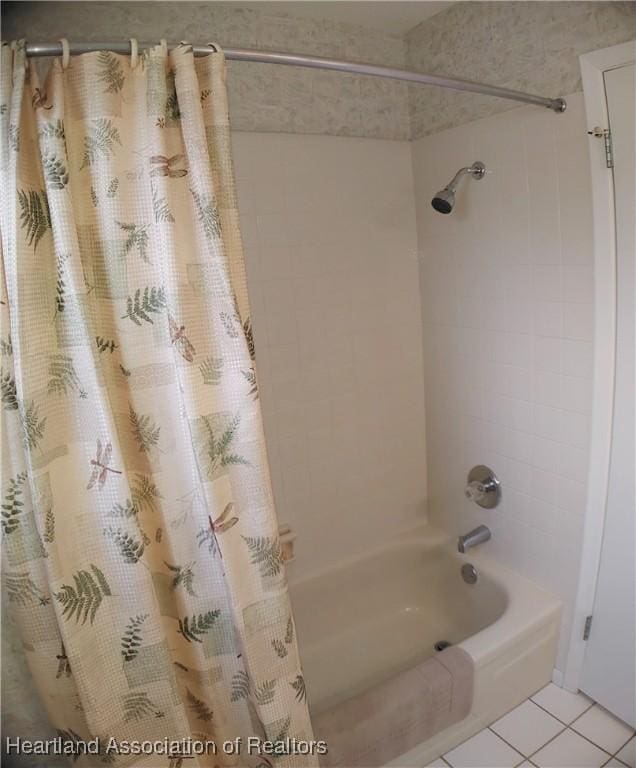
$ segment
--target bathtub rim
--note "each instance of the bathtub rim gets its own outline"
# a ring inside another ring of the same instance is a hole
[[[456,551],[454,539],[447,533],[426,523],[409,530],[398,533],[379,545],[330,565],[306,574],[289,584],[293,602],[293,592],[309,582],[317,580],[335,572],[349,570],[362,561],[368,560],[388,551],[394,551],[419,545],[423,552],[439,549],[456,562],[459,570],[464,563],[470,562],[501,589],[505,598],[505,605],[502,613],[495,621],[457,644],[470,654],[475,664],[485,664],[502,651],[514,644],[519,633],[532,630],[535,626],[549,623],[560,616],[562,603],[556,596],[520,574],[503,566],[488,556],[488,544],[462,555]]]

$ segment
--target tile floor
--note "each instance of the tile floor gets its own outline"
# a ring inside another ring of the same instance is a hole
[[[634,730],[581,693],[573,694],[551,683],[496,722],[430,764],[429,768],[524,768],[532,766],[541,768],[636,768],[636,738]]]

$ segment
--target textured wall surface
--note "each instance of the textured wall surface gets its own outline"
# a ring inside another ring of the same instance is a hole
[[[578,56],[582,53],[627,41],[636,37],[636,2],[461,2],[417,26],[407,34],[409,69],[484,82],[551,97],[560,96],[581,90]],[[416,138],[516,107],[518,103],[486,96],[435,88],[409,85],[411,137]]]
[[[266,437],[278,516],[296,530],[298,562],[287,571],[292,580],[379,544],[389,535],[425,521],[426,469],[420,303],[410,145],[406,142],[330,137],[240,133],[233,135],[242,230],[244,239]]]
[[[298,19],[202,2],[23,2],[3,4],[3,39],[27,38],[32,41],[55,40],[63,36],[71,40],[118,40],[134,36],[141,42],[157,41],[164,36],[170,41],[183,40],[200,43],[214,41],[221,45],[296,52],[370,62],[390,66],[404,67],[406,46],[402,40],[367,29],[328,21]],[[409,138],[408,96],[406,83],[308,69],[243,62],[228,62],[228,84],[231,120],[235,131],[269,131],[401,139]]]
[[[514,110],[420,139],[413,143],[425,344],[426,399],[429,511],[431,522],[456,536],[484,522],[493,530],[493,540],[485,545],[487,553],[558,595],[564,601],[565,611],[558,666],[563,664],[576,589],[585,509],[592,384],[593,294],[591,184],[582,94],[573,94],[564,116],[531,107]],[[479,182],[469,180],[461,187],[452,216],[438,215],[430,205],[431,194],[445,184],[458,167],[479,157],[492,172]],[[482,463],[491,467],[502,481],[503,499],[495,510],[485,510],[464,498],[463,490],[469,468]]]

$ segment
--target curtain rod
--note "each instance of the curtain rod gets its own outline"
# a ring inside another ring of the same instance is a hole
[[[484,94],[545,107],[559,113],[565,112],[567,105],[565,99],[544,97],[502,87],[465,80],[441,76],[425,74],[407,70],[308,55],[228,47],[222,49],[227,60],[231,60],[278,64],[345,72],[387,78],[457,90]],[[106,50],[121,54],[131,54],[131,45],[129,41],[120,42],[69,42],[71,55]],[[26,43],[26,56],[62,56],[62,46],[61,42]],[[193,46],[193,53],[198,56],[209,54],[211,49],[209,46]],[[150,47],[155,44],[139,44],[139,48]],[[170,43],[169,48],[176,47]]]

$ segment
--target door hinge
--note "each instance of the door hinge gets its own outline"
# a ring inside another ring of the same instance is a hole
[[[588,615],[585,620],[583,636],[583,640],[586,641],[589,639],[591,630],[592,620],[593,619],[592,615]]]
[[[611,129],[604,129],[597,126],[587,133],[597,138],[603,138],[606,164],[606,168],[614,168],[613,147]]]

